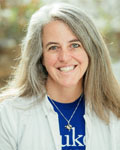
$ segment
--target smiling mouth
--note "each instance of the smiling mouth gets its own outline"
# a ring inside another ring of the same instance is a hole
[[[73,66],[62,67],[58,68],[60,71],[65,72],[71,71],[75,69],[77,65],[73,65]]]

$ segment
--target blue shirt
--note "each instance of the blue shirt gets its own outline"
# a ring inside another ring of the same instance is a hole
[[[55,111],[57,112],[59,120],[59,126],[60,132],[62,143],[61,148],[62,146],[62,150],[85,150],[85,121],[83,117],[83,116],[85,113],[85,104],[84,97],[85,96],[81,95],[81,100],[79,105],[77,109],[70,122],[71,126],[72,124],[72,129],[70,131],[64,127],[68,124],[67,122],[61,114],[56,107],[56,105],[65,117],[68,121],[69,120],[77,105],[80,99],[79,97],[76,101],[75,101],[71,103],[63,103],[57,102],[53,100],[51,100],[48,96],[48,98],[52,105]],[[53,101],[55,104],[55,105],[51,102]]]

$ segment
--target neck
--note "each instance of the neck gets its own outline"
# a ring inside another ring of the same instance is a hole
[[[66,103],[74,102],[79,96],[80,98],[81,93],[82,95],[83,90],[82,85],[80,87],[80,85],[69,87],[65,87],[58,85],[60,86],[53,84],[50,83],[50,85],[48,81],[46,84],[47,93],[50,98],[56,101]]]

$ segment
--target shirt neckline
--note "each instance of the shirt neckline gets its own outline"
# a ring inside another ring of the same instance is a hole
[[[49,101],[53,105],[52,100],[57,105],[58,108],[62,108],[62,109],[72,109],[76,107],[78,103],[79,100],[80,100],[81,97],[81,101],[83,101],[83,97],[84,97],[82,93],[81,96],[74,101],[69,103],[61,103],[61,102],[58,102],[50,98],[49,96],[46,97],[48,98]],[[82,97],[81,96],[82,96]],[[80,103],[81,103],[81,102]]]

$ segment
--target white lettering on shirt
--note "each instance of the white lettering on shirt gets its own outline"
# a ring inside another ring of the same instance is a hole
[[[66,140],[64,141],[66,141],[64,145],[62,145],[62,147],[69,146],[67,147],[72,146],[84,146],[85,144],[85,139],[84,135],[78,135],[75,139],[75,127],[73,127],[72,130],[72,143],[70,146],[70,139],[69,135],[64,135],[64,136]],[[81,144],[80,137],[82,139],[82,143]]]

